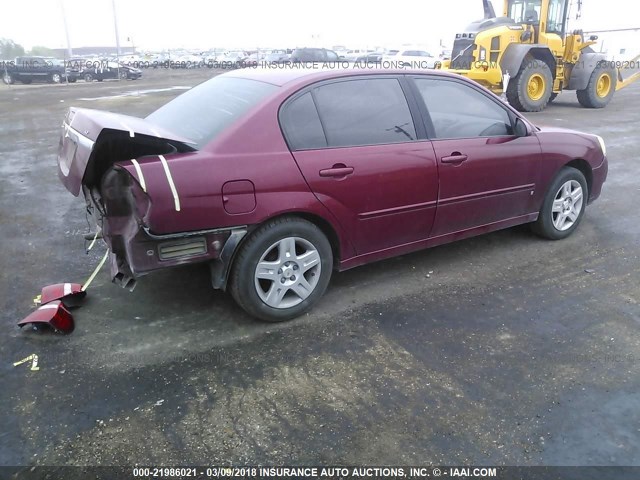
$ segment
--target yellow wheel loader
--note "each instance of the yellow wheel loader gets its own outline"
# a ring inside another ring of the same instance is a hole
[[[588,108],[603,108],[608,104],[615,92],[640,78],[640,73],[635,73],[625,80],[613,63],[608,61],[605,55],[594,51],[590,46],[596,43],[597,36],[590,36],[586,41],[582,31],[578,30],[568,33],[567,28],[572,6],[569,0],[504,0],[504,17],[496,17],[493,7],[489,0],[483,0],[485,18],[468,26],[464,32],[456,34],[451,58],[437,67],[471,78],[496,93],[505,95],[509,103],[520,111],[531,112],[542,111],[562,90],[576,90],[579,104]],[[578,15],[583,0],[577,0]]]

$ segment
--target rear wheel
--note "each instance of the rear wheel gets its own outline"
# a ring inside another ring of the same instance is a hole
[[[50,81],[53,83],[57,84],[61,83],[62,78],[60,74],[59,73],[55,73],[50,76]]]
[[[544,62],[528,57],[523,61],[523,64],[518,74],[508,85],[506,94],[509,102],[513,107],[520,111],[529,112],[537,112],[543,110],[550,100],[553,84],[553,77],[549,66]]]
[[[588,189],[586,180],[581,171],[571,167],[564,167],[555,178],[548,190],[541,208],[538,219],[532,226],[534,232],[543,237],[554,240],[566,238],[576,229],[584,214],[588,197]]]
[[[92,82],[93,80],[93,75],[89,73],[86,73],[84,76],[85,83],[86,82]]]
[[[127,71],[123,69],[120,69],[119,75],[120,77],[120,79],[126,80],[128,76]]]
[[[333,266],[333,258],[331,246],[325,235],[316,225],[298,218],[281,218],[269,222],[257,229],[242,246],[232,267],[230,282],[230,292],[237,303],[246,311],[253,316],[269,322],[278,322],[288,320],[300,315],[309,309],[321,298],[329,282]]]
[[[613,69],[605,67],[598,67],[592,72],[587,86],[585,89],[577,91],[577,99],[582,106],[588,108],[604,108],[611,100],[614,94],[617,83],[616,73]]]

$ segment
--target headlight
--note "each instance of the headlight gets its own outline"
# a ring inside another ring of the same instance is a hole
[[[606,157],[606,146],[604,140],[601,136],[595,135],[601,147],[604,156],[605,155]]]

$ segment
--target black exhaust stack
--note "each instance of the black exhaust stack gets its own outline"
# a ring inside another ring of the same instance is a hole
[[[484,18],[485,19],[489,19],[496,18],[496,16],[491,0],[483,0]]]

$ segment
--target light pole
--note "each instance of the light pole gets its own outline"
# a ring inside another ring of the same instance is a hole
[[[60,4],[62,13],[65,32],[67,45],[67,54],[70,59],[73,55],[70,39],[66,16],[64,5],[64,0],[60,0]]]
[[[117,53],[116,54],[116,59],[118,74],[118,80],[120,80],[120,68],[119,57],[121,53],[120,48],[119,36],[116,9],[115,0],[112,0],[112,5],[114,21],[115,36]]]

